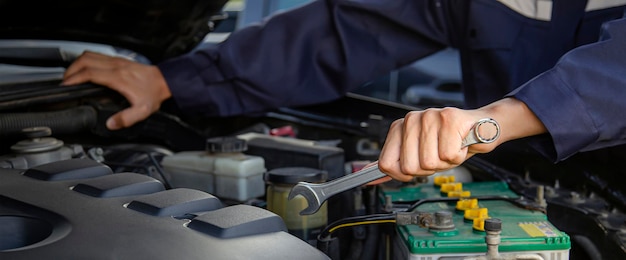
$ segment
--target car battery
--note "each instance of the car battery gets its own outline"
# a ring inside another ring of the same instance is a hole
[[[430,225],[397,225],[392,244],[393,259],[417,259],[421,260],[450,259],[492,259],[487,257],[488,247],[486,243],[485,221],[497,220],[501,221],[501,229],[498,233],[498,241],[496,253],[507,259],[569,259],[570,237],[550,223],[543,211],[524,206],[517,194],[510,190],[505,182],[473,182],[467,183],[440,181],[436,179],[434,183],[427,183],[401,187],[394,187],[382,185],[379,194],[382,201],[386,201],[387,207],[391,202],[394,208],[404,207],[404,211],[430,215]]]

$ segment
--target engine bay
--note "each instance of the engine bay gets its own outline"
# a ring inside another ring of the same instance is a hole
[[[43,81],[35,83],[4,85],[0,106],[0,130],[3,154],[0,158],[0,218],[2,225],[0,256],[15,259],[29,259],[43,257],[104,259],[133,257],[158,259],[185,258],[231,259],[235,258],[368,259],[495,259],[494,255],[508,259],[619,259],[626,255],[626,233],[623,195],[600,174],[571,167],[578,164],[553,165],[518,142],[490,154],[473,157],[457,168],[407,183],[392,182],[358,187],[331,197],[318,213],[306,217],[298,214],[306,202],[285,199],[289,191],[297,181],[326,182],[347,175],[376,160],[390,123],[413,108],[353,94],[329,103],[299,108],[284,108],[259,115],[223,118],[203,118],[181,115],[166,107],[140,124],[121,131],[109,131],[103,126],[107,116],[127,105],[124,99],[108,90],[91,84],[70,88],[58,86],[58,81]],[[226,138],[237,143],[223,143]]]

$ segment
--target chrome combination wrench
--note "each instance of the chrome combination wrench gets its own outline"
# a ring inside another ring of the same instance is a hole
[[[300,215],[308,215],[313,214],[318,211],[320,207],[326,200],[334,195],[379,179],[387,175],[379,170],[378,165],[374,165],[356,172],[333,180],[325,183],[316,183],[300,182],[291,189],[288,198],[290,200],[299,195],[303,196],[307,202],[307,207],[300,212]],[[470,132],[464,139],[462,143],[462,148],[473,144],[482,143],[491,143],[498,139],[500,135],[500,127],[495,120],[488,118],[479,120],[475,123]],[[495,126],[495,134],[489,138],[485,138],[479,134],[480,127],[485,124],[490,124]]]

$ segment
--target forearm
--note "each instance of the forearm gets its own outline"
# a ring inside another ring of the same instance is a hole
[[[379,76],[444,48],[449,44],[449,37],[460,33],[448,31],[451,13],[457,9],[448,6],[457,5],[456,1],[444,1],[445,5],[435,0],[420,1],[406,0],[389,2],[365,0],[351,1],[337,1],[319,0],[290,11],[278,14],[261,23],[254,24],[236,31],[222,44],[208,48],[199,48],[195,52],[159,65],[171,88],[174,98],[184,111],[200,112],[210,116],[238,114],[263,111],[281,106],[297,106],[329,101],[341,97],[347,92]]]

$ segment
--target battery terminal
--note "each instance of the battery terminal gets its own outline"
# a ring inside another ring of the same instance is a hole
[[[434,223],[434,217],[432,213],[413,211],[415,212],[395,212],[395,216],[396,224],[400,226],[409,225],[417,225],[423,228],[426,228],[430,226]]]

